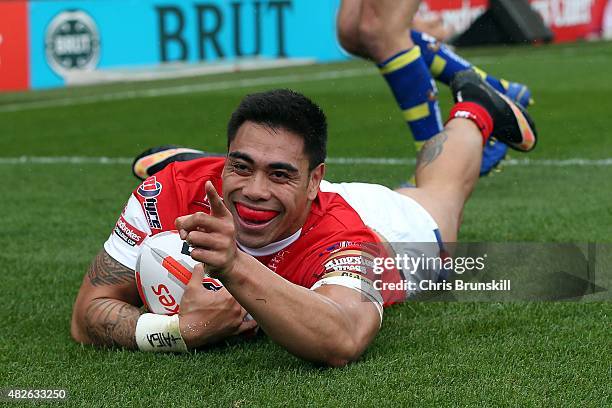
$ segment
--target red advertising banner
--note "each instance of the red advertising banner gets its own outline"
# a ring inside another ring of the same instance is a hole
[[[426,20],[434,20],[441,19],[450,34],[463,32],[470,26],[472,22],[487,10],[489,4],[489,0],[423,0],[419,10],[419,15]]]
[[[581,39],[592,37],[598,37],[601,33],[603,14],[607,0],[530,0],[531,4],[542,16],[546,24],[551,28],[555,35],[555,42],[561,42],[574,41]]]
[[[529,0],[533,8],[542,16],[544,21],[554,33],[556,42],[564,42],[600,36],[602,32],[603,13],[609,0]],[[424,18],[442,18],[446,27],[456,33],[462,32],[481,14],[485,12],[488,7],[489,0],[425,0],[421,6],[420,13]]]
[[[0,2],[0,91],[21,90],[28,89],[29,82],[28,65],[28,29],[27,0],[4,0]]]

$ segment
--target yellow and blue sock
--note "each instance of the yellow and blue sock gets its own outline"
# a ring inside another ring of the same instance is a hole
[[[437,89],[428,67],[422,57],[418,45],[397,54],[378,65],[381,73],[386,80],[394,96],[413,135],[418,151],[423,143],[438,133],[443,129],[437,97]]]
[[[498,91],[504,93],[508,90],[509,82],[502,79],[497,78],[488,74],[453,52],[449,47],[426,34],[411,29],[410,34],[413,42],[421,48],[422,56],[431,73],[434,78],[448,85],[449,85],[456,73],[462,71],[469,69],[473,69],[488,83]]]

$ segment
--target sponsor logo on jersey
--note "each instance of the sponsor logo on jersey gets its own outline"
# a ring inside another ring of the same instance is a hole
[[[332,257],[324,263],[325,272],[330,272],[334,271],[339,272],[347,272],[351,271],[366,274],[373,270],[374,262],[366,256],[363,252],[355,250],[348,250]]]
[[[142,204],[149,226],[153,229],[160,230],[162,229],[162,225],[157,207],[157,198],[146,198]]]
[[[116,224],[114,229],[114,233],[121,239],[129,245],[133,247],[135,246],[139,246],[147,235],[146,233],[137,229],[124,219],[123,215],[121,215],[118,220]]]
[[[146,199],[142,202],[142,206],[149,225],[152,229],[161,230],[162,226],[157,206],[157,201],[156,197],[162,192],[162,184],[156,180],[156,176],[150,176],[137,189],[137,194]]]
[[[155,175],[148,178],[138,187],[137,192],[141,197],[146,198],[150,198],[157,197],[161,192],[162,188],[162,184],[157,181]]]

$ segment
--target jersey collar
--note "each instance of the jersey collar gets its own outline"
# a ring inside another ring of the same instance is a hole
[[[282,240],[275,242],[269,244],[263,247],[259,248],[251,248],[244,246],[237,242],[237,246],[244,252],[252,256],[257,257],[262,257],[271,255],[287,247],[297,240],[301,233],[302,229],[301,228],[290,236]]]

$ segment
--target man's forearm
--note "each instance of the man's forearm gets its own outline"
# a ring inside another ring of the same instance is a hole
[[[85,327],[87,335],[92,344],[100,346],[118,346],[130,349],[138,349],[135,338],[136,325],[141,314],[140,309],[136,307],[116,299],[102,298],[92,300],[87,308],[85,315]]]
[[[78,342],[103,346],[119,346],[132,349],[136,349],[135,334],[136,324],[141,313],[137,306],[139,299],[134,275],[134,271],[124,266],[108,255],[105,251],[101,250],[91,263],[89,270],[83,281],[73,309],[71,330],[73,338]]]
[[[318,293],[291,283],[276,274],[248,255],[240,253],[234,268],[230,274],[220,277],[221,281],[241,305],[252,315],[268,336],[295,355],[308,360],[333,365],[343,365],[359,357],[366,345],[359,341],[363,336],[373,337],[374,333],[366,333],[363,328],[355,327],[355,322],[351,321],[336,302]]]

